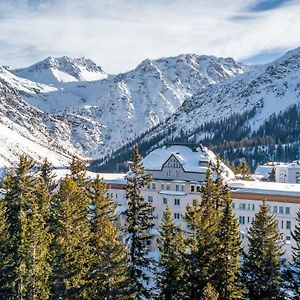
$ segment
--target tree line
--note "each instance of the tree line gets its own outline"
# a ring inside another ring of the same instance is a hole
[[[275,216],[270,214],[266,202],[262,203],[248,233],[249,246],[247,251],[243,253],[238,222],[233,212],[230,191],[222,180],[219,162],[207,170],[206,182],[202,188],[201,201],[195,200],[187,208],[184,217],[185,227],[177,226],[168,207],[165,211],[163,221],[159,228],[159,236],[155,231],[155,208],[143,196],[141,190],[152,180],[151,176],[144,173],[141,154],[135,145],[127,177],[126,196],[128,205],[124,211],[117,213],[118,207],[108,192],[108,188],[104,181],[98,177],[87,180],[85,164],[75,159],[70,163],[70,174],[57,181],[54,176],[51,165],[46,161],[39,167],[27,156],[21,156],[17,167],[6,174],[3,183],[6,195],[0,202],[0,299],[132,299],[136,300],[155,299],[176,300],[217,299],[221,300],[234,299],[287,299],[287,290],[292,299],[299,299],[300,265],[300,212],[298,213],[297,226],[293,236],[296,242],[293,254],[293,265],[287,265],[283,259],[282,242]],[[157,239],[158,252],[151,252]],[[212,180],[212,171],[216,176]]]

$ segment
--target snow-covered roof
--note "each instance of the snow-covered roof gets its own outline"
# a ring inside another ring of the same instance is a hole
[[[94,179],[99,175],[99,177],[103,179],[106,183],[113,184],[126,184],[126,182],[125,178],[126,174],[124,173],[96,173],[88,171],[86,172],[87,178]],[[56,179],[61,179],[65,176],[71,173],[69,169],[55,169],[54,172],[55,176],[56,174]]]
[[[256,169],[254,175],[260,175],[264,178],[268,179],[272,171],[272,169],[275,167],[272,165],[259,165]]]
[[[206,173],[207,169],[207,166],[203,166],[198,162],[210,162],[215,165],[217,159],[216,155],[205,147],[199,147],[195,150],[183,145],[174,145],[172,146],[160,148],[153,151],[143,159],[143,165],[145,170],[156,171],[162,170],[163,166],[168,160],[172,155],[180,162],[185,172],[202,173]],[[224,170],[223,174],[224,178],[231,179],[235,177],[234,173],[222,162],[221,166]]]
[[[277,195],[296,196],[300,197],[300,184],[281,183],[275,182],[250,181],[236,180],[228,182],[228,186],[232,189],[239,192],[251,193],[266,194],[273,195]]]

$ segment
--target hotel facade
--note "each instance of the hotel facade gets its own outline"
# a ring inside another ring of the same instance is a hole
[[[211,151],[204,147],[199,147],[195,149],[180,145],[173,145],[157,149],[144,158],[143,163],[146,173],[151,174],[153,178],[152,182],[142,190],[142,194],[146,200],[152,203],[155,208],[153,214],[156,218],[155,219],[156,230],[153,231],[154,235],[158,235],[158,230],[167,206],[169,207],[172,213],[174,221],[183,228],[187,227],[183,217],[186,211],[186,205],[191,204],[194,199],[201,201],[201,187],[205,182],[205,177],[209,163],[216,164],[216,156]],[[279,230],[285,243],[284,249],[287,260],[291,260],[292,256],[292,247],[294,243],[291,233],[295,228],[296,214],[300,207],[300,184],[295,184],[275,183],[255,181],[247,181],[235,180],[235,175],[227,166],[221,163],[222,176],[229,186],[233,202],[233,210],[239,222],[241,239],[245,250],[247,250],[247,234],[255,215],[264,199],[267,201],[271,213],[275,214],[277,218]],[[114,179],[106,180],[110,187],[109,192],[118,203],[118,210],[121,211],[125,210],[127,205],[124,188],[126,184],[125,178]],[[154,238],[152,249],[155,251],[157,246]]]

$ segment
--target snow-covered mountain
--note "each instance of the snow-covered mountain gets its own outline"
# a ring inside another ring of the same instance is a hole
[[[101,67],[97,66],[94,62],[89,59],[83,58],[73,59],[66,56],[57,58],[53,57],[49,57],[44,60],[26,68],[11,70],[14,74],[20,77],[41,83],[57,85],[57,84],[78,81],[89,81],[100,80],[106,78],[107,74],[103,71]]]
[[[40,125],[49,139],[53,138],[59,140],[60,147],[88,158],[98,158],[109,155],[122,146],[142,135],[169,118],[195,91],[245,72],[250,68],[229,58],[217,58],[212,56],[180,55],[181,56],[152,60],[148,59],[139,64],[135,69],[128,72],[116,75],[108,75],[100,80],[90,81],[91,77],[87,76],[82,69],[104,75],[102,69],[89,60],[84,59],[56,58],[49,58],[28,68],[12,70],[5,68],[0,69],[0,81],[13,90],[17,97],[32,109],[52,119],[65,129],[63,135],[44,126],[45,122],[38,123],[35,130],[39,131]],[[72,80],[67,76],[72,76]]]
[[[101,68],[88,59],[49,58],[28,68],[12,70],[5,68],[0,68],[0,83],[5,87],[1,91],[2,102],[8,107],[6,117],[13,125],[17,124],[19,132],[23,126],[25,131],[31,134],[30,139],[47,147],[47,143],[52,142],[49,149],[57,155],[75,153],[83,157],[92,159],[107,157],[134,141],[148,142],[150,146],[153,139],[157,142],[160,135],[163,140],[170,136],[175,137],[183,133],[188,137],[201,141],[204,135],[213,135],[213,132],[199,132],[199,128],[202,124],[223,119],[235,113],[242,113],[256,107],[255,115],[249,121],[253,131],[273,113],[281,111],[293,104],[299,102],[300,80],[300,49],[296,49],[270,64],[259,66],[247,66],[236,62],[230,58],[217,58],[213,56],[203,56],[188,54],[154,60],[146,59],[130,72],[114,75],[106,75]],[[8,108],[10,92],[14,95],[15,102],[14,107]],[[14,119],[15,114],[23,118],[21,123]],[[29,126],[27,120],[33,122],[34,126]],[[93,80],[98,76],[98,80]]]

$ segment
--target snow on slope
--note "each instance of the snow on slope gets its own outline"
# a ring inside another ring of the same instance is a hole
[[[211,56],[199,56],[192,54],[154,60],[146,59],[133,70],[126,73],[115,75],[109,75],[106,79],[91,82],[87,81],[61,83],[55,87],[39,87],[36,93],[22,91],[22,97],[26,102],[44,112],[63,120],[68,124],[68,141],[83,155],[87,157],[102,157],[110,154],[115,150],[150,130],[155,126],[163,122],[176,112],[183,102],[191,96],[195,91],[242,73],[250,68],[227,58],[218,58]],[[34,73],[45,65],[44,61],[21,71],[15,70],[14,73],[29,78],[28,74]],[[14,87],[20,90],[18,84],[14,83]],[[67,61],[77,61],[67,58],[63,58]]]
[[[182,129],[186,132],[192,132],[197,129],[200,125],[210,121],[217,121],[230,116],[234,113],[241,113],[256,107],[257,109],[254,118],[250,120],[250,125],[252,130],[256,130],[261,124],[273,114],[284,110],[294,104],[300,102],[300,48],[289,52],[279,59],[266,65],[260,66],[249,72],[234,77],[230,79],[208,87],[195,93],[190,100],[185,102],[179,109],[167,122],[150,134],[152,136],[171,128],[175,137],[179,135]],[[197,137],[201,142],[201,134]]]
[[[15,74],[20,77],[41,83],[57,85],[57,84],[70,82],[83,81],[91,81],[104,79],[108,76],[104,72],[101,67],[97,66],[94,62],[89,59],[81,58],[73,59],[66,56],[57,58],[53,57],[49,57],[44,60],[33,65],[27,68],[17,69],[11,71]]]

